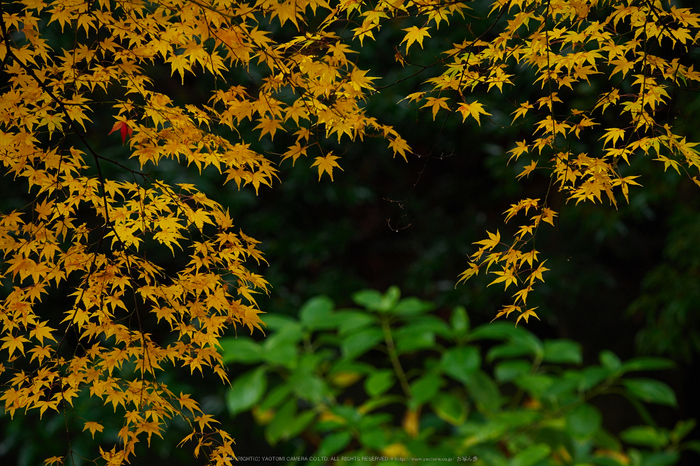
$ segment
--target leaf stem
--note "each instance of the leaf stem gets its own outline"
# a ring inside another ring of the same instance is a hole
[[[385,341],[392,366],[396,375],[407,398],[412,399],[413,398],[410,386],[409,386],[407,378],[399,360],[395,345],[394,343],[388,316],[382,314],[380,317]]]

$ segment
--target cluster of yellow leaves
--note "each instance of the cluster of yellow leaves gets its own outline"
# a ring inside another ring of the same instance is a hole
[[[641,184],[627,166],[634,167],[634,157],[650,156],[679,172],[685,171],[693,176],[700,167],[700,155],[695,144],[675,133],[667,113],[671,89],[698,87],[700,76],[688,59],[688,52],[700,43],[700,13],[687,8],[679,8],[664,1],[639,2],[635,1],[601,2],[590,0],[554,0],[548,1],[515,0],[494,2],[490,13],[495,18],[506,19],[508,25],[491,38],[479,37],[456,44],[447,53],[450,61],[442,75],[428,80],[439,99],[428,96],[424,107],[431,107],[434,116],[442,110],[452,110],[457,103],[464,119],[471,115],[479,123],[480,106],[476,111],[464,110],[466,93],[476,88],[497,89],[503,93],[505,84],[512,84],[518,66],[533,69],[543,96],[535,102],[519,101],[513,113],[513,123],[532,129],[531,138],[520,141],[509,152],[511,162],[530,157],[517,178],[527,177],[535,171],[550,178],[550,186],[562,192],[567,200],[600,202],[604,199],[616,207],[618,192],[629,202],[629,186]],[[517,287],[513,302],[497,313],[497,317],[516,312],[519,316],[516,322],[536,315],[526,304],[526,299],[536,280],[542,280],[543,262],[538,262],[533,236],[542,221],[552,224],[556,214],[546,200],[523,199],[506,211],[506,222],[521,212],[534,211],[535,215],[519,226],[511,241],[501,242],[499,234],[489,234],[489,239],[477,242],[480,247],[471,257],[470,267],[462,273],[459,280],[465,280],[483,270],[495,277],[491,284],[503,283],[506,289],[512,284]],[[572,149],[583,136],[603,141],[587,153],[575,153]],[[582,109],[570,108],[567,103],[574,95],[589,106]],[[418,102],[425,98],[426,92],[408,96]],[[617,122],[616,127],[605,127],[611,121]]]
[[[196,441],[195,454],[206,447],[212,464],[229,464],[233,441],[187,394],[174,395],[157,375],[168,366],[185,367],[190,373],[211,371],[224,381],[229,381],[216,345],[226,329],[238,325],[252,330],[263,327],[254,294],[268,289],[267,282],[245,266],[248,261],[264,261],[255,240],[236,229],[227,210],[190,184],[170,184],[146,172],[168,162],[218,171],[240,188],[270,186],[278,178],[274,160],[260,149],[284,132],[295,142],[281,155],[281,161],[320,152],[312,166],[332,177],[339,157],[322,147],[323,138],[334,144],[371,135],[385,138],[391,151],[405,159],[412,149],[393,128],[365,115],[364,100],[375,90],[372,77],[354,63],[349,42],[361,40],[379,27],[380,10],[394,8],[388,3],[373,7],[347,2],[333,6],[323,0],[277,1],[164,0],[159,2],[98,0],[94,2],[24,0],[0,3],[0,60],[4,82],[0,84],[0,161],[5,175],[34,199],[24,208],[0,214],[1,277],[6,290],[0,308],[1,400],[7,413],[37,410],[39,415],[68,408],[84,393],[123,414],[118,446],[98,453],[107,465],[129,462],[140,439],[161,435],[169,420],[178,415],[189,422],[193,431],[181,442]],[[182,104],[183,86],[194,76],[207,76],[214,81],[211,94],[192,104]],[[370,28],[342,39],[336,31],[347,15],[369,17]],[[159,246],[183,263],[178,270],[166,269],[154,261]],[[100,420],[88,419],[83,425],[94,439],[106,429]],[[129,157],[109,156],[120,143]],[[171,334],[169,340],[154,336],[153,329]],[[67,342],[66,334],[76,335],[77,349]],[[305,26],[310,15],[318,20],[311,29]],[[256,135],[260,142],[243,140],[242,135]],[[62,456],[53,456],[46,463],[62,463]]]
[[[27,212],[13,212],[0,217],[0,246],[4,259],[4,277],[15,283],[0,306],[4,376],[8,377],[0,398],[11,417],[18,410],[38,409],[40,417],[48,410],[59,411],[85,391],[124,414],[125,423],[119,432],[121,448],[103,456],[115,465],[129,459],[140,436],[160,435],[168,420],[189,410],[194,423],[199,405],[187,395],[174,396],[156,377],[166,364],[201,372],[208,367],[224,381],[229,380],[216,347],[225,329],[232,324],[261,329],[260,311],[255,307],[253,292],[266,289],[266,281],[243,266],[247,259],[262,260],[254,239],[233,231],[233,222],[225,210],[189,185],[181,185],[177,191],[155,180],[149,187],[80,175],[84,165],[81,154],[75,149],[59,157],[54,150],[44,150],[17,131],[0,153],[6,169],[16,177],[26,179],[37,197]],[[138,252],[140,244],[149,238],[173,250],[186,235],[192,237],[186,265],[176,274],[167,272]],[[82,351],[68,358],[58,356],[64,339],[53,324],[76,333]],[[72,288],[62,320],[43,298],[57,299],[52,290]],[[162,319],[174,336],[174,343],[160,344],[141,328],[151,328]],[[104,428],[97,421],[87,421],[85,427],[93,436]],[[31,155],[13,160],[23,149],[23,143]],[[133,364],[134,372],[123,374],[122,367]],[[136,329],[124,325],[130,321],[140,322]],[[211,234],[205,234],[206,225],[215,226]]]

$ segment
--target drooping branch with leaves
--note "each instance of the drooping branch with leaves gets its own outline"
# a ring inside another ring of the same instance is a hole
[[[512,123],[530,135],[513,143],[503,162],[529,160],[518,177],[545,176],[550,184],[538,199],[522,199],[506,211],[505,221],[525,216],[511,240],[502,240],[499,230],[480,242],[461,281],[483,271],[494,275],[493,283],[517,287],[514,300],[496,315],[519,314],[516,322],[537,315],[526,299],[547,268],[533,243],[542,223],[554,224],[558,212],[549,198],[555,190],[576,204],[583,201],[615,203],[639,182],[633,166],[638,157],[651,157],[697,181],[700,158],[694,144],[675,131],[669,109],[677,93],[697,89],[700,73],[694,70],[692,51],[699,41],[700,14],[667,2],[639,0],[617,1],[574,0],[470,2],[418,1],[193,1],[26,0],[0,3],[0,155],[5,179],[24,201],[1,212],[0,237],[3,259],[1,399],[6,413],[64,411],[81,395],[97,398],[123,415],[118,444],[94,460],[116,465],[131,460],[138,442],[160,435],[174,416],[189,422],[195,455],[205,448],[212,464],[225,464],[233,454],[233,439],[186,393],[173,393],[158,377],[167,365],[186,368],[190,373],[211,371],[224,381],[229,380],[217,348],[218,340],[230,326],[263,329],[254,293],[268,291],[268,283],[245,264],[264,261],[257,241],[236,228],[226,208],[191,183],[177,181],[171,170],[215,171],[241,189],[272,187],[278,178],[277,163],[311,157],[320,177],[340,168],[339,144],[383,137],[388,155],[411,158],[410,138],[368,112],[364,103],[379,91],[379,77],[358,65],[364,52],[383,31],[393,31],[397,67],[417,70],[406,78],[422,79],[425,90],[408,95],[404,101],[441,119],[456,114],[467,124],[481,124],[494,113],[478,96],[484,93],[506,93],[520,79],[542,94],[535,102],[515,100]],[[456,32],[461,37],[428,64],[414,58],[415,50]],[[105,429],[98,418],[83,422],[93,436]],[[157,262],[169,254],[182,260],[176,268]],[[583,96],[581,109],[570,106],[572,96]],[[63,463],[72,453],[51,457],[49,463]],[[170,339],[154,338],[155,329],[164,328]],[[600,141],[595,147],[581,147],[590,137]]]

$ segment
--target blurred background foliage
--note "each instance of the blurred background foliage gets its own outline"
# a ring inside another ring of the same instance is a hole
[[[410,142],[416,154],[407,161],[391,159],[383,141],[348,143],[334,148],[344,169],[320,183],[309,159],[279,164],[281,182],[256,194],[253,189],[224,186],[218,173],[166,164],[154,169],[158,178],[195,183],[206,193],[229,207],[234,220],[244,232],[260,241],[268,263],[258,267],[272,285],[270,296],[259,296],[270,328],[267,340],[256,334],[250,342],[257,347],[281,345],[280,333],[288,328],[297,336],[275,351],[282,359],[290,347],[297,358],[299,310],[314,296],[326,295],[339,309],[352,304],[350,298],[358,289],[385,289],[399,284],[404,294],[432,303],[431,322],[444,329],[451,321],[454,329],[455,308],[466,309],[472,328],[503,330],[545,343],[563,341],[577,360],[549,361],[548,375],[562,381],[571,364],[608,369],[600,384],[615,374],[617,356],[624,361],[639,356],[661,356],[676,363],[663,372],[641,373],[670,385],[675,401],[645,407],[654,424],[641,416],[635,404],[620,404],[614,397],[588,404],[585,392],[567,391],[578,404],[563,414],[565,426],[540,443],[538,429],[522,431],[525,422],[516,420],[504,449],[488,441],[474,452],[488,464],[500,465],[508,453],[537,459],[516,464],[547,464],[543,458],[565,444],[585,458],[594,448],[610,447],[632,461],[629,464],[698,464],[698,458],[687,452],[678,457],[681,431],[698,439],[698,429],[677,422],[700,415],[700,207],[695,184],[674,172],[662,172],[657,161],[641,160],[636,165],[643,187],[631,190],[629,205],[561,205],[555,227],[540,230],[537,239],[538,248],[548,258],[546,281],[530,299],[542,319],[514,331],[511,322],[487,325],[506,296],[479,277],[455,287],[458,274],[467,267],[466,255],[474,251],[471,243],[482,238],[485,230],[503,229],[503,211],[523,196],[542,197],[550,180],[535,174],[523,182],[517,182],[518,164],[508,165],[506,152],[519,139],[519,126],[509,126],[515,102],[509,96],[517,95],[522,100],[540,98],[541,91],[524,80],[506,92],[478,96],[492,114],[481,126],[462,124],[457,116],[432,121],[431,114],[399,101],[411,92],[422,90],[422,81],[439,72],[434,64],[445,44],[461,40],[459,26],[440,28],[441,36],[412,49],[406,67],[397,64],[394,45],[406,25],[399,20],[387,23],[371,47],[364,47],[357,66],[383,78],[376,83],[380,91],[366,104],[369,114],[391,124]],[[337,403],[334,416],[346,416],[346,424],[324,424],[298,413],[313,411],[315,400],[280,395],[280,405],[270,401],[271,390],[301,381],[322,399],[334,384],[330,368],[319,373],[313,363],[308,378],[278,372],[272,361],[248,369],[239,366],[253,363],[231,357],[233,392],[222,386],[213,377],[193,378],[174,369],[164,375],[172,391],[197,392],[204,409],[225,422],[242,454],[314,454],[313,444],[326,453],[362,440],[361,429],[354,433],[340,425],[349,425],[350,408]],[[453,451],[450,436],[466,435],[488,419],[483,404],[500,409],[501,401],[481,401],[438,361],[448,350],[440,331],[422,341],[405,329],[404,341],[432,342],[411,349],[410,366],[427,374],[442,372],[439,390],[425,398],[431,414],[420,418],[420,432],[434,432],[441,443],[435,451]],[[40,423],[18,414],[12,423],[6,414],[1,415],[0,463],[34,466],[41,457],[42,444],[65,443],[66,428],[80,432],[79,410],[100,410],[100,416],[110,417],[110,411],[86,398],[76,402],[74,417],[46,413]],[[155,464],[195,464],[188,451],[174,447],[186,432],[174,423],[162,440],[153,438],[153,450],[139,452],[136,461]],[[347,391],[345,398],[371,395],[391,369],[376,351],[363,359],[357,385],[334,385]],[[700,131],[694,122],[700,105],[697,93],[677,90],[667,113],[682,124],[689,140],[700,141]],[[488,389],[515,380],[507,374],[531,366],[533,353],[512,361],[511,367],[487,357],[497,347],[481,342],[472,347],[488,365]],[[189,76],[184,83],[160,77],[157,86],[170,86],[184,101],[199,101],[212,83]],[[30,201],[8,179],[0,183],[0,204],[4,212]],[[397,411],[379,419],[393,435],[409,435]],[[275,419],[264,422],[265,408],[275,408],[298,423],[274,430]],[[578,88],[570,93],[571,105],[581,107],[596,94],[596,88]],[[103,129],[89,136],[98,140],[105,137],[112,123],[95,116],[95,124]],[[255,70],[232,78],[255,87]],[[338,350],[343,344],[333,335],[320,342]],[[515,387],[543,405],[535,388]],[[283,133],[266,150],[287,146]],[[255,402],[238,398],[257,386]],[[581,147],[597,147],[598,140],[581,141]],[[126,151],[115,134],[114,151]],[[619,464],[612,456],[609,462],[588,460],[591,464]],[[70,445],[79,452],[84,438]],[[484,17],[485,11],[473,11],[474,19]],[[562,464],[574,464],[558,452]],[[474,30],[487,27],[475,19]],[[339,364],[323,353],[329,365]],[[405,446],[408,439],[391,439]],[[86,464],[76,455],[75,464]]]
[[[428,458],[450,458],[454,462],[474,462],[491,465],[669,465],[678,463],[682,452],[700,449],[700,442],[685,439],[695,425],[695,420],[680,420],[670,429],[658,426],[646,406],[678,407],[674,392],[665,382],[638,376],[674,367],[672,361],[656,357],[637,357],[624,362],[608,350],[599,353],[597,363],[583,366],[582,345],[569,339],[540,339],[531,332],[506,322],[487,323],[474,328],[464,307],[455,307],[444,320],[431,314],[434,304],[411,297],[402,299],[398,287],[391,287],[384,294],[372,289],[353,293],[353,302],[359,307],[337,309],[330,297],[315,297],[303,304],[297,318],[270,316],[268,338],[260,343],[246,337],[222,339],[224,360],[244,372],[226,394],[226,409],[233,418],[249,425],[251,419],[268,445],[245,442],[239,450],[242,457],[258,457],[274,445],[279,455],[313,458],[308,464],[324,464],[330,458],[390,457],[377,464],[401,464],[405,458],[422,458],[421,464],[445,464]],[[609,433],[601,409],[606,400],[625,405],[635,413],[619,433]],[[362,460],[340,460],[335,464],[368,464]]]

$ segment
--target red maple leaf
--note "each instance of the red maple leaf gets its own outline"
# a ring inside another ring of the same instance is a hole
[[[122,142],[124,144],[127,138],[131,136],[133,132],[133,130],[126,122],[122,121],[118,121],[113,127],[109,134],[110,135],[116,131],[120,131]]]

